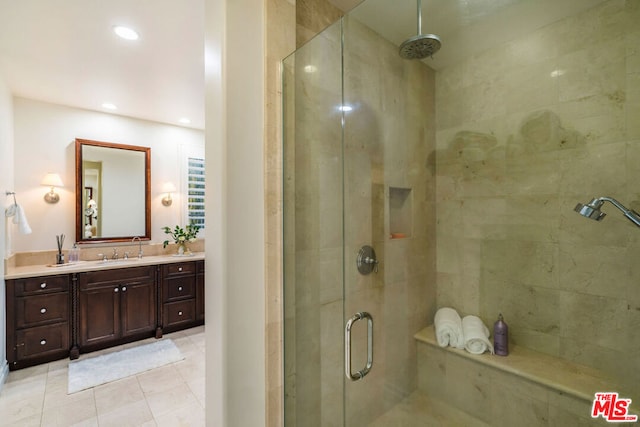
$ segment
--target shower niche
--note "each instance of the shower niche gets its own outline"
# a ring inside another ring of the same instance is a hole
[[[399,239],[411,237],[411,233],[413,228],[412,192],[412,188],[394,187],[390,186],[388,200],[389,222],[390,239]]]

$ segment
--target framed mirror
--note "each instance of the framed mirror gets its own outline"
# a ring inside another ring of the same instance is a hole
[[[150,148],[81,139],[76,139],[75,144],[76,170],[76,242],[89,243],[127,241],[138,235],[143,240],[151,240],[150,201]]]

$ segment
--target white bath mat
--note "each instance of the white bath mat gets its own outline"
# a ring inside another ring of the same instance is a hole
[[[77,361],[69,362],[68,389],[68,395],[73,393],[140,373],[155,368],[179,361],[185,358],[180,351],[170,339],[165,339],[149,344],[139,346],[112,353]]]

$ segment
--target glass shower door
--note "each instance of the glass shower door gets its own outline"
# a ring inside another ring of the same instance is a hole
[[[343,353],[343,222],[342,112],[340,108],[342,96],[341,63],[341,31],[339,21],[283,61],[284,157],[284,316],[285,426],[343,426],[343,388],[344,384]]]
[[[343,18],[343,45],[344,161],[344,254],[345,319],[363,310],[373,318],[373,367],[362,380],[345,382],[345,426],[392,426],[407,421],[398,405],[402,403],[406,409],[415,398],[418,377],[414,334],[427,325],[435,303],[435,258],[434,254],[435,180],[430,157],[435,148],[434,71],[420,61],[410,61],[399,57],[397,44],[391,43],[368,26],[365,17],[371,14],[376,4],[365,2]],[[359,321],[352,335],[355,371],[366,365],[369,344],[367,322]],[[378,262],[369,274],[362,274],[358,268],[363,246],[372,246]]]
[[[433,71],[421,62],[400,59],[397,48],[357,19],[366,2],[298,50],[283,62],[284,144],[284,266],[285,426],[373,426],[394,425],[398,403],[410,401],[417,387],[416,346],[413,335],[426,325],[435,300],[433,236],[434,205],[433,176],[429,156],[433,151]]]

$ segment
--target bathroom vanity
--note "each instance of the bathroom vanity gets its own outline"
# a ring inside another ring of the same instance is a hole
[[[86,261],[60,267],[35,266],[13,268],[6,276],[7,336],[7,359],[11,370],[18,369],[67,357],[75,360],[80,354],[151,337],[161,338],[163,334],[204,324],[204,254],[197,254],[191,257],[155,256],[124,261]]]

